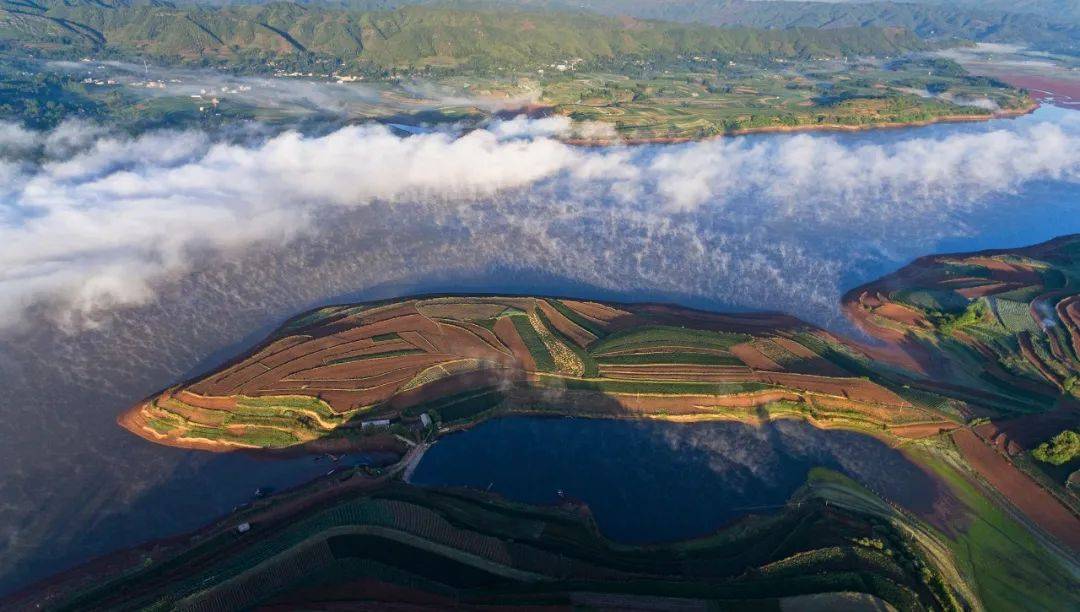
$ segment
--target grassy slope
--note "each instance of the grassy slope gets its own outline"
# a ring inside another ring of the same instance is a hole
[[[1025,528],[995,503],[961,471],[937,453],[929,450],[919,450],[912,453],[912,458],[931,470],[948,485],[950,489],[965,506],[967,521],[956,519],[958,533],[942,537],[949,543],[958,568],[972,585],[988,610],[1032,610],[1073,609],[1080,604],[1080,599],[1077,595],[1080,584]]]

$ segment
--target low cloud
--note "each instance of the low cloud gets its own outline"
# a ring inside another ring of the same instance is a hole
[[[986,195],[1014,191],[1033,179],[1077,180],[1080,175],[1080,127],[1074,122],[1030,122],[986,131],[955,131],[944,137],[888,138],[886,144],[822,135],[720,139],[678,146],[579,148],[558,141],[578,129],[565,118],[502,121],[464,134],[434,133],[400,137],[380,126],[347,127],[319,137],[288,132],[249,143],[226,142],[199,131],[152,132],[136,137],[112,134],[95,125],[68,123],[47,134],[0,123],[0,328],[18,322],[28,309],[43,308],[70,327],[92,325],[103,312],[155,300],[156,286],[187,273],[192,266],[228,262],[255,246],[287,251],[296,239],[325,240],[361,209],[377,205],[398,220],[383,232],[388,243],[428,221],[425,237],[437,250],[458,239],[453,256],[485,265],[539,267],[586,282],[629,289],[652,286],[734,302],[758,300],[761,307],[785,307],[807,317],[808,303],[822,309],[835,299],[844,269],[838,244],[861,239],[865,257],[889,257],[890,241],[911,235],[925,241],[948,233],[941,222],[976,205]],[[352,244],[344,256],[380,258],[377,244]]]
[[[1000,106],[990,98],[984,97],[971,97],[959,95],[949,92],[934,93],[925,89],[903,88],[902,90],[906,92],[923,98],[940,100],[960,106],[966,106],[980,108],[988,111],[995,112],[1000,110]]]
[[[59,72],[90,81],[87,86],[108,89],[118,88],[127,94],[144,99],[169,98],[185,98],[195,107],[227,101],[237,104],[285,112],[291,115],[317,114],[345,118],[366,118],[441,109],[450,107],[475,108],[490,111],[520,108],[538,102],[540,95],[539,87],[519,87],[511,94],[496,92],[473,92],[467,87],[452,87],[422,80],[401,81],[393,85],[357,81],[355,76],[322,74],[303,77],[242,76],[207,68],[181,68],[113,61],[52,61],[40,63],[40,70]]]
[[[728,139],[700,143],[661,154],[650,166],[658,178],[657,188],[668,204],[682,211],[755,193],[785,204],[780,211],[795,216],[841,214],[895,214],[894,204],[904,206],[915,212],[947,202],[972,201],[990,192],[1010,190],[1023,182],[1041,178],[1075,179],[1080,169],[1080,152],[1076,152],[1077,131],[1052,123],[1041,123],[1019,130],[1001,129],[987,132],[958,134],[945,138],[911,138],[888,145],[872,144],[845,144],[833,136],[801,135],[785,139],[753,140]]]

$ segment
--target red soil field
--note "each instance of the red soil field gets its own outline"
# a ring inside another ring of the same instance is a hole
[[[597,339],[594,335],[581,327],[569,319],[555,308],[549,304],[547,300],[538,300],[537,302],[541,311],[556,330],[568,338],[580,347],[584,348]]]
[[[514,356],[525,370],[532,371],[536,369],[535,361],[517,332],[512,321],[508,318],[502,318],[494,326],[495,333],[500,341],[509,348]]]
[[[976,299],[982,297],[999,293],[1005,292],[1020,286],[1012,283],[995,282],[985,284],[976,286],[957,289],[956,292],[968,299]]]
[[[1080,421],[1080,404],[1075,400],[1061,400],[1053,411],[1037,414],[1032,414],[1014,418],[997,420],[977,426],[974,430],[978,436],[1004,452],[1013,449],[1012,455],[1022,450],[1030,450],[1065,429],[1075,428]]]
[[[743,343],[731,347],[730,352],[748,366],[754,369],[772,371],[781,371],[783,368],[752,345],[748,343]]]
[[[1080,357],[1080,294],[1063,299],[1056,304],[1055,310],[1059,318],[1063,323],[1069,333],[1071,340],[1074,353]]]
[[[1062,102],[1080,103],[1080,79],[1057,78],[1048,76],[1001,73],[994,76],[1015,87],[1027,89],[1036,100],[1042,101],[1049,97],[1053,97]]]
[[[1080,552],[1080,520],[1046,491],[1011,464],[1007,459],[985,443],[969,429],[957,429],[951,435],[966,460],[978,473],[1036,524],[1074,551]]]
[[[910,408],[912,405],[887,389],[870,381],[850,378],[836,379],[826,377],[791,373],[771,372],[759,372],[759,378],[764,382],[847,398],[859,402],[875,403]]]
[[[885,303],[880,306],[873,309],[873,313],[878,316],[897,321],[906,325],[922,327],[928,327],[928,322],[921,314],[911,309],[901,305],[893,303]]]

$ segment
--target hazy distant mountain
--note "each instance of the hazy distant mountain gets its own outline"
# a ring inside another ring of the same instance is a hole
[[[642,18],[701,23],[720,26],[742,26],[764,28],[812,27],[823,28],[864,26],[885,27],[905,27],[924,37],[959,38],[990,42],[1022,42],[1048,50],[1080,54],[1080,3],[1073,0],[1018,0],[1017,6],[1038,3],[1061,3],[1063,10],[1059,12],[1047,11],[1056,17],[990,9],[988,4],[971,0],[961,0],[971,6],[960,6],[939,0],[930,0],[922,3],[862,2],[841,4],[828,2],[795,2],[764,0],[479,0],[480,4],[570,10],[586,10],[615,15],[624,14]],[[1005,6],[1005,0],[989,0],[993,6]],[[470,4],[470,0],[450,0]]]
[[[909,3],[934,5],[948,7],[1006,12],[1011,13],[1027,13],[1045,16],[1057,21],[1080,21],[1080,3],[1075,0],[903,0]],[[815,2],[841,4],[862,4],[878,2],[880,0],[809,0]],[[776,1],[774,0],[754,0],[758,1]]]
[[[568,11],[669,21],[689,24],[764,29],[903,28],[928,39],[1024,43],[1046,50],[1080,55],[1080,26],[1029,14],[988,11],[937,4],[938,0],[927,0],[922,4],[879,2],[794,2],[763,0],[300,0],[290,3],[247,0],[0,0],[0,39],[67,39],[95,44],[114,43],[171,53],[215,55],[253,49],[308,49],[337,56],[364,47],[359,33],[367,26],[356,14],[387,11],[408,5],[432,5],[457,9],[504,9],[562,13],[544,18],[564,19]],[[585,47],[613,49],[612,35],[627,36],[625,28],[595,25]],[[568,43],[581,23],[594,23],[578,16],[558,27],[568,28],[568,37],[551,32],[554,48]],[[1019,5],[1053,3],[1059,0],[1019,0]],[[511,57],[530,54],[524,48],[519,55],[513,43],[505,52]],[[476,48],[466,37],[457,48]],[[496,59],[503,51],[488,49]],[[263,18],[274,20],[274,24],[257,22]]]

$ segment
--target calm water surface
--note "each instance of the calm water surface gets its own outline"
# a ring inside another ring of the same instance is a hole
[[[621,542],[667,541],[704,535],[737,518],[749,514],[775,512],[805,481],[810,468],[823,467],[838,470],[888,498],[916,511],[928,512],[943,494],[941,485],[897,451],[874,438],[854,432],[820,430],[800,421],[778,421],[758,427],[730,421],[688,424],[557,418],[505,417],[442,438],[428,450],[410,479],[414,484],[468,487],[495,492],[513,500],[533,504],[557,504],[559,491],[588,503],[603,534]]]

